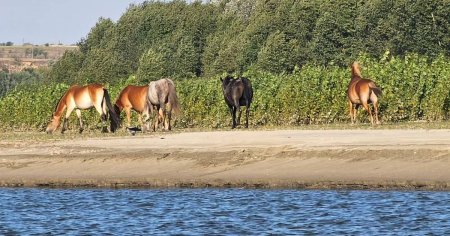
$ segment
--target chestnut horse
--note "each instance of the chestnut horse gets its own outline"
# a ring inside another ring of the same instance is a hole
[[[148,86],[147,105],[152,113],[155,106],[157,112],[154,123],[153,130],[154,132],[158,127],[160,123],[164,123],[164,130],[171,130],[171,124],[172,112],[176,114],[180,111],[179,104],[174,83],[171,79],[166,78],[150,82]]]
[[[246,106],[246,121],[245,128],[248,128],[248,118],[251,104],[253,96],[253,91],[251,83],[247,78],[241,77],[235,80],[232,76],[228,76],[224,78],[225,79],[220,78],[222,85],[222,89],[225,101],[229,108],[232,118],[232,130],[237,126],[235,125],[240,125],[241,111],[239,106]],[[237,122],[236,120],[236,112],[238,112]]]
[[[372,126],[374,123],[372,113],[369,104],[372,102],[374,109],[376,124],[380,124],[378,117],[378,98],[382,93],[381,89],[371,80],[362,78],[360,70],[359,62],[354,62],[351,67],[352,67],[352,77],[350,82],[348,86],[347,94],[350,111],[350,118],[353,125],[356,120],[356,112],[360,105],[362,105],[369,115]]]
[[[67,128],[68,119],[73,110],[76,109],[76,113],[80,123],[80,133],[84,130],[81,115],[81,109],[87,109],[94,107],[101,116],[102,122],[102,131],[107,133],[107,129],[104,124],[107,119],[107,107],[109,112],[111,123],[110,129],[112,133],[118,128],[120,121],[112,106],[108,92],[101,84],[90,84],[85,86],[73,85],[67,91],[60,99],[57,105],[51,121],[47,127],[46,132],[50,134],[59,127],[62,113],[67,108],[61,132],[62,134]]]
[[[133,109],[138,113],[139,121],[144,132],[148,129],[148,125],[144,124],[150,116],[149,112],[149,108],[147,105],[147,101],[148,85],[140,86],[129,85],[120,92],[119,96],[116,101],[114,108],[117,114],[120,115],[121,111],[125,110],[127,121],[127,128],[129,128],[131,123],[131,110]]]

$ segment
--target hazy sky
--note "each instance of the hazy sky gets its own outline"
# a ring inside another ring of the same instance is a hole
[[[0,0],[0,43],[11,41],[16,45],[20,45],[23,43],[29,43],[38,44],[53,43],[74,44],[87,35],[100,17],[109,18],[116,22],[126,10],[131,3],[139,4],[145,0]]]

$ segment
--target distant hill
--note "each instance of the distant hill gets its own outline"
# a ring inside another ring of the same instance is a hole
[[[64,54],[66,50],[76,50],[79,48],[77,46],[67,45],[51,45],[47,46],[43,45],[35,46],[37,45],[24,45],[22,46],[0,46],[0,70],[7,72],[17,72],[21,71],[26,68],[33,68],[48,67],[52,62],[57,60],[61,58]]]

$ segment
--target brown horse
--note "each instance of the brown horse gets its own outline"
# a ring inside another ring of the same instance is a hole
[[[220,78],[222,85],[222,89],[225,101],[229,108],[232,118],[232,130],[237,126],[235,125],[240,125],[241,111],[239,106],[246,106],[246,121],[245,128],[248,128],[248,118],[251,104],[253,96],[253,91],[251,83],[247,78],[243,77],[236,79],[235,80],[232,76],[228,76],[224,78],[225,79]],[[238,113],[237,122],[236,119],[236,111]]]
[[[100,113],[102,121],[102,131],[107,133],[107,129],[104,124],[107,119],[107,107],[109,112],[111,123],[110,129],[112,133],[118,128],[120,121],[112,106],[108,92],[101,84],[91,84],[84,86],[72,85],[60,99],[57,105],[51,121],[47,127],[46,132],[50,134],[59,127],[62,113],[67,108],[61,132],[62,134],[67,128],[68,119],[73,110],[76,109],[76,113],[80,123],[80,133],[84,130],[81,115],[81,110],[93,107]]]
[[[150,82],[148,88],[147,105],[152,113],[155,106],[157,113],[155,117],[155,122],[153,127],[153,131],[156,131],[160,123],[164,123],[164,130],[171,130],[171,122],[172,112],[175,114],[179,112],[180,110],[179,104],[174,83],[171,79],[166,78]]]
[[[138,118],[142,128],[144,132],[148,129],[148,125],[146,123],[150,116],[149,112],[149,108],[147,104],[148,85],[140,86],[129,85],[123,89],[120,93],[118,97],[114,106],[115,112],[120,116],[121,111],[125,110],[127,121],[127,128],[129,128],[131,123],[131,109],[135,110],[138,114]]]
[[[352,78],[348,86],[347,94],[350,111],[350,118],[353,125],[356,120],[356,112],[360,105],[362,105],[369,115],[372,126],[374,123],[372,113],[369,104],[372,103],[374,108],[376,124],[380,124],[378,117],[378,98],[382,93],[381,89],[375,85],[373,81],[369,79],[363,79],[361,75],[359,63],[358,62],[354,62],[351,67],[352,67]]]

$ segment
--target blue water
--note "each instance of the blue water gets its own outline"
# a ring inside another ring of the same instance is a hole
[[[291,190],[205,189],[123,189],[119,190],[109,189],[44,189],[22,188],[0,188],[0,235],[48,234],[53,235],[103,235],[107,234],[122,235],[136,234],[141,235],[159,234],[166,235],[265,235],[269,234],[284,235],[334,235],[338,234],[365,235],[450,235],[450,192],[396,191],[337,191]]]

